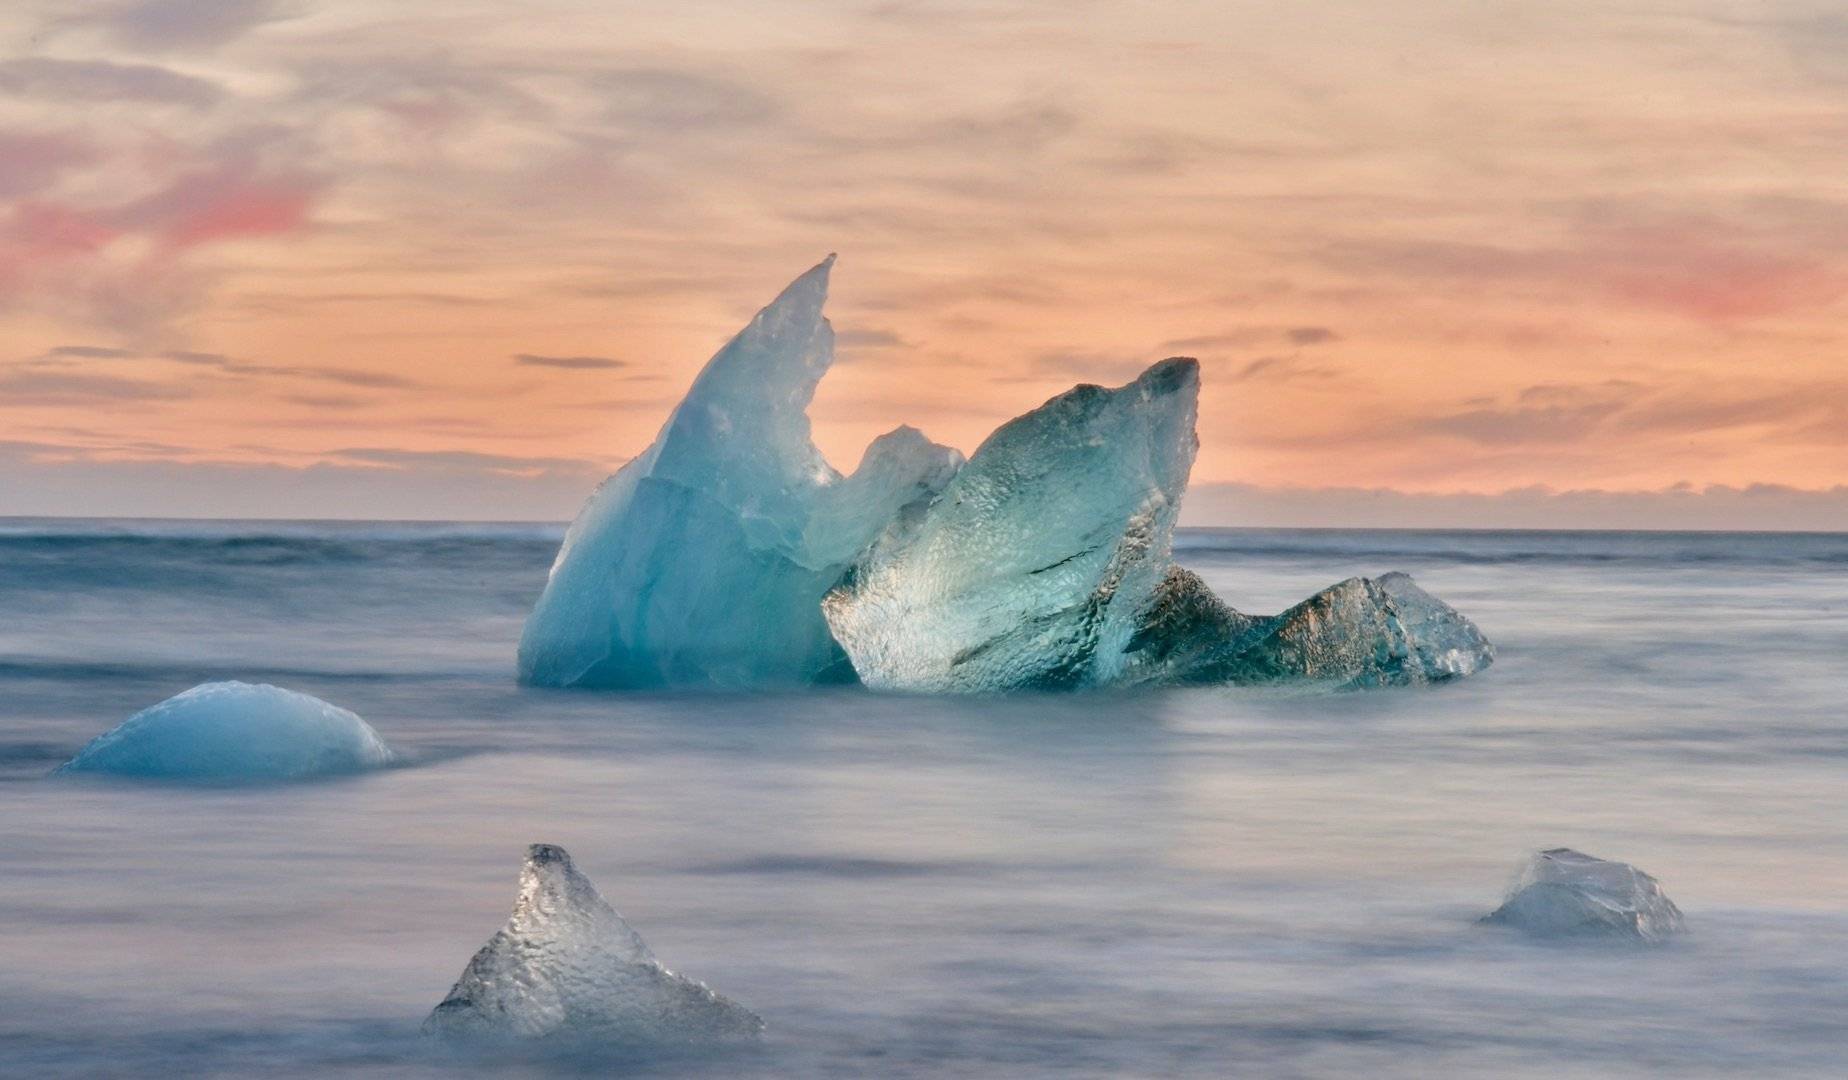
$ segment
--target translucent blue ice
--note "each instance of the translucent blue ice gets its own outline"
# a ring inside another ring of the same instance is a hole
[[[873,442],[857,472],[843,479],[812,444],[806,408],[833,358],[833,331],[822,313],[833,256],[796,280],[711,359],[651,446],[598,488],[569,530],[519,646],[521,681],[539,685],[623,687],[690,686],[745,688],[853,678],[821,615],[819,601],[860,551],[906,503],[937,491],[961,463],[961,455],[903,427]]]
[[[376,732],[356,714],[309,695],[269,685],[229,681],[202,684],[143,710],[99,737],[56,771],[60,773],[103,773],[144,777],[236,782],[297,779],[362,771],[390,765],[396,757]]]
[[[927,691],[988,691],[1106,686],[1121,678],[1129,662],[1126,650],[1168,572],[1172,532],[1197,446],[1198,363],[1181,357],[1156,364],[1131,383],[1115,389],[1083,384],[1000,427],[979,447],[936,500],[899,517],[822,603],[827,620],[862,681],[872,687]]]
[[[998,429],[934,501],[914,503],[881,535],[822,603],[830,626],[863,683],[880,688],[941,692],[975,692],[1158,684],[1315,682],[1345,688],[1438,682],[1470,675],[1490,663],[1494,650],[1469,621],[1398,573],[1344,581],[1273,617],[1240,614],[1218,598],[1198,576],[1170,562],[1172,531],[1196,447],[1197,363],[1182,357],[1161,362],[1121,389],[1080,386]]]
[[[477,952],[453,987],[424,1023],[425,1034],[454,1039],[563,1039],[636,1044],[699,1044],[752,1038],[761,1032],[764,1022],[748,1009],[662,966],[639,936],[574,866],[565,849],[549,844],[531,845],[521,874],[519,895],[508,923]]]
[[[806,409],[832,360],[833,333],[822,316],[832,256],[796,280],[710,361],[652,445],[595,492],[569,531],[520,643],[521,680],[551,686],[754,688],[857,679],[871,687],[934,692],[983,692],[1154,684],[1313,681],[1345,688],[1435,682],[1468,675],[1491,662],[1492,648],[1470,622],[1399,574],[1349,579],[1272,618],[1241,615],[1171,560],[1172,534],[1195,453],[1199,365],[1187,357],[1162,361],[1122,388],[1081,385],[998,428],[968,460],[905,426],[875,441],[851,477],[833,471],[812,443]]]

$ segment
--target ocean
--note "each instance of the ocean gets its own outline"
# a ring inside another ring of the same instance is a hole
[[[0,520],[0,1073],[21,1076],[436,1076],[1021,1077],[1841,1076],[1848,1072],[1848,534],[1183,530],[1177,556],[1241,610],[1272,613],[1345,576],[1401,569],[1475,620],[1500,649],[1493,668],[1456,686],[1361,693],[1207,688],[1125,694],[935,698],[840,688],[769,695],[633,694],[524,689],[513,684],[514,645],[563,530],[541,525]],[[428,1046],[417,1026],[507,914],[526,844],[561,843],[667,964],[756,1009],[769,1024],[761,1047],[711,1058],[574,1055],[481,1059]],[[408,767],[333,782],[240,788],[45,778],[92,737],[159,699],[217,677],[277,683],[357,711],[411,759]],[[1689,934],[1659,949],[1535,943],[1479,924],[1528,852],[1560,845],[1652,872],[1687,915]]]

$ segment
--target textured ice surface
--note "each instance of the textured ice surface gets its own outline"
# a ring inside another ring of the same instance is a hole
[[[1218,598],[1198,575],[1178,565],[1171,565],[1125,649],[1127,661],[1120,681],[1126,684],[1157,684],[1223,682],[1232,680],[1230,660],[1241,646],[1254,640],[1270,621],[1238,612]]]
[[[1416,585],[1409,576],[1394,571],[1376,579],[1351,578],[1321,591],[1277,616],[1262,618],[1241,614],[1226,606],[1189,572],[1175,567],[1131,645],[1132,664],[1126,681],[1256,684],[1307,680],[1354,688],[1439,682],[1471,675],[1493,661],[1493,647],[1469,620]]]
[[[850,673],[820,614],[819,601],[855,557],[907,502],[940,489],[961,462],[961,455],[903,427],[874,442],[855,474],[842,478],[812,445],[806,409],[833,356],[833,331],[821,314],[833,256],[801,276],[711,359],[650,447],[600,486],[569,530],[519,646],[521,680],[538,685],[628,687],[673,686],[750,687],[807,682]]]
[[[664,969],[638,935],[575,868],[564,848],[538,843],[530,847],[521,876],[520,891],[510,921],[478,951],[451,990],[425,1021],[424,1033],[451,1038],[560,1038],[643,1044],[699,1044],[753,1037],[764,1028],[760,1017],[699,983]]]
[[[354,772],[386,766],[394,760],[393,753],[375,731],[357,715],[309,695],[269,685],[229,681],[202,684],[141,711],[93,741],[57,772],[64,773],[96,772],[137,776],[225,781],[293,779]]]
[[[829,626],[867,686],[924,691],[972,691],[1099,686],[1115,682],[1128,664],[1125,650],[1168,573],[1172,531],[1197,445],[1198,364],[1188,358],[1156,363],[1135,381],[1114,390],[1083,384],[997,429],[976,451],[934,502],[915,502],[880,537],[822,603]]]
[[[1537,852],[1517,875],[1502,906],[1485,918],[1483,922],[1511,926],[1538,937],[1615,937],[1654,943],[1684,929],[1682,914],[1653,877],[1624,863],[1598,859],[1566,847]]]

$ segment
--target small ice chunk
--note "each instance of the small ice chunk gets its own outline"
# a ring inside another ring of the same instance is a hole
[[[764,1026],[758,1015],[701,984],[662,967],[641,938],[576,869],[565,849],[544,843],[529,847],[511,920],[478,951],[456,983],[423,1024],[425,1034],[449,1038],[564,1038],[645,1045],[704,1044],[755,1037]]]
[[[1195,643],[1163,645],[1192,663],[1162,667],[1171,681],[1254,684],[1312,680],[1351,689],[1444,682],[1473,674],[1493,662],[1494,648],[1469,619],[1417,586],[1408,575],[1394,571],[1377,578],[1350,578],[1322,591],[1273,618],[1254,618],[1223,608],[1201,584],[1198,592],[1176,592],[1175,602],[1187,615],[1169,611],[1164,618],[1198,635],[1222,635],[1223,646],[1216,650]],[[1145,636],[1161,628],[1145,625]]]
[[[1173,526],[1197,446],[1198,363],[1187,358],[1162,361],[1119,389],[1082,384],[998,428],[931,503],[915,502],[886,529],[821,605],[828,623],[863,683],[874,688],[971,692],[1094,687],[1115,684],[1129,663],[1124,652],[1167,575]]]
[[[1683,916],[1652,876],[1624,863],[1599,859],[1565,847],[1537,852],[1517,875],[1502,906],[1482,920],[1486,923],[1509,926],[1540,938],[1615,937],[1653,943],[1684,929]]]
[[[204,683],[135,714],[120,725],[95,739],[56,773],[96,772],[131,776],[220,781],[287,780],[356,772],[389,766],[396,756],[376,732],[359,716],[310,695],[265,684],[227,681]]]

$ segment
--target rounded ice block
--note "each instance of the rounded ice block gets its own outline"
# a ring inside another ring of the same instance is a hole
[[[120,725],[95,739],[56,773],[100,773],[155,778],[236,781],[287,780],[358,772],[390,765],[397,757],[376,732],[356,714],[314,697],[271,685],[229,681],[204,683],[135,714]]]

